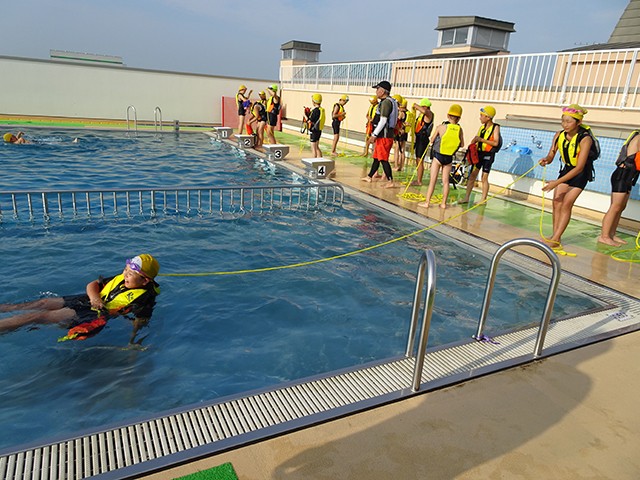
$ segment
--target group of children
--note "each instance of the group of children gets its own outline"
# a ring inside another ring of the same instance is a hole
[[[255,147],[263,146],[266,134],[268,143],[276,144],[275,133],[275,128],[278,122],[278,117],[281,107],[280,98],[278,94],[278,87],[275,83],[266,88],[269,93],[268,99],[265,91],[259,91],[259,99],[255,101],[251,99],[252,90],[248,92],[246,85],[240,85],[237,92],[236,97],[238,119],[238,134],[243,134],[246,126],[247,135],[256,135],[256,140]]]

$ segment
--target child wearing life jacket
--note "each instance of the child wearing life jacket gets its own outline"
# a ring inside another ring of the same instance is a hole
[[[397,101],[399,110],[394,139],[396,146],[394,153],[395,170],[399,172],[402,171],[405,159],[405,147],[408,137],[405,127],[407,118],[406,100],[400,95],[394,95],[393,98]]]
[[[418,104],[414,103],[412,108],[417,114],[414,126],[415,138],[414,149],[417,168],[416,173],[416,179],[411,184],[418,186],[422,185],[424,170],[424,162],[427,149],[429,145],[430,136],[432,132],[434,116],[430,108],[432,104],[428,98],[423,98]]]
[[[561,120],[562,129],[554,137],[549,153],[539,161],[539,165],[547,165],[553,162],[556,152],[560,152],[561,168],[557,179],[546,183],[541,190],[545,192],[554,191],[552,212],[553,220],[553,232],[551,237],[544,239],[551,248],[561,248],[561,238],[571,219],[573,205],[589,181],[591,174],[591,168],[589,156],[593,140],[586,128],[582,126],[582,121],[587,110],[575,103],[563,108]]]
[[[252,90],[246,95],[247,87],[244,85],[240,85],[237,92],[236,97],[238,119],[238,134],[243,134],[245,123],[245,117],[248,104],[245,102],[249,101],[252,91]]]
[[[322,157],[322,153],[319,147],[319,142],[325,122],[325,110],[321,107],[322,99],[322,95],[318,93],[312,95],[312,102],[314,107],[311,111],[308,118],[303,120],[307,122],[310,138],[310,142],[312,153],[314,158],[318,158]]]
[[[369,146],[373,144],[374,140],[371,136],[373,129],[373,122],[375,115],[378,103],[378,99],[375,95],[370,98],[370,106],[367,111],[366,117],[367,121],[365,129],[365,142],[363,155],[365,158],[369,156]]]
[[[610,180],[612,189],[610,206],[603,218],[602,223],[602,230],[597,242],[611,246],[619,247],[627,243],[626,241],[616,235],[617,228],[622,214],[627,205],[630,195],[632,189],[635,185],[640,175],[640,130],[634,130],[629,136],[622,147],[616,163],[616,168],[612,173]]]
[[[346,95],[342,95],[336,104],[334,104],[332,112],[332,120],[333,138],[332,149],[330,155],[334,156],[338,155],[336,149],[339,141],[340,135],[340,129],[341,123],[346,117],[346,112],[344,107],[349,100],[349,97]]]
[[[462,107],[457,104],[452,104],[448,111],[448,120],[437,127],[431,139],[434,157],[431,164],[429,185],[425,203],[417,203],[419,207],[429,208],[432,195],[434,191],[440,169],[442,169],[442,178],[443,188],[442,201],[439,208],[445,209],[447,206],[447,202],[449,191],[449,176],[451,172],[453,159],[457,151],[464,142],[463,131],[459,124],[459,121],[462,114]]]
[[[470,144],[476,144],[479,161],[472,168],[466,188],[466,194],[463,200],[457,203],[468,203],[479,172],[482,170],[481,184],[482,190],[481,202],[486,200],[489,190],[490,185],[488,179],[495,156],[500,147],[500,125],[494,123],[493,120],[496,114],[495,108],[491,105],[480,108],[480,119],[481,125],[477,135],[473,137]]]
[[[85,294],[59,297],[50,297],[18,304],[0,304],[0,312],[26,311],[20,314],[0,320],[0,332],[12,331],[28,324],[51,324],[56,323],[67,326],[70,330],[69,335],[62,339],[84,339],[94,335],[104,328],[108,319],[121,315],[127,316],[133,323],[133,330],[129,343],[135,343],[135,338],[139,329],[147,325],[151,317],[159,287],[154,279],[159,271],[159,264],[155,258],[148,254],[141,254],[126,261],[122,274],[107,278],[100,278],[87,284]]]
[[[266,101],[267,120],[266,129],[266,134],[268,139],[271,144],[276,144],[276,142],[274,130],[277,125],[279,112],[281,107],[280,102],[280,98],[278,94],[278,87],[275,83],[268,87],[268,89],[270,96]]]

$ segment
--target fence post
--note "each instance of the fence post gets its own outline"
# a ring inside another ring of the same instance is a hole
[[[635,66],[637,62],[638,53],[638,49],[634,50],[632,59],[630,63],[629,70],[622,97],[621,101],[620,108],[625,108],[627,105],[629,91],[632,79]]]

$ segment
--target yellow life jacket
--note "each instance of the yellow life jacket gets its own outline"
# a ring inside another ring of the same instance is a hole
[[[592,134],[591,135],[590,128],[586,124],[581,124],[576,134],[571,139],[567,139],[564,130],[560,131],[557,140],[557,150],[559,151],[561,159],[565,164],[575,167],[576,166],[580,151],[580,141],[587,135],[591,136],[593,145],[596,141]],[[595,155],[596,159],[599,154]]]
[[[325,123],[326,117],[326,113],[324,108],[320,106],[316,107],[317,108],[318,108],[320,112],[320,116],[316,123],[316,125],[315,129],[321,131],[323,130]],[[314,126],[310,127],[314,129]]]
[[[439,152],[444,155],[453,155],[458,149],[460,145],[460,132],[459,134],[461,128],[459,124],[447,123],[447,128],[444,134],[441,139]]]
[[[273,113],[277,114],[279,111],[280,106],[279,103],[272,102],[274,101],[275,95],[268,98],[266,104],[266,108],[268,113]]]
[[[147,291],[145,288],[127,289],[124,285],[124,274],[119,274],[105,284],[100,293],[100,296],[107,310],[112,314],[126,314],[131,310],[132,304],[135,300]]]
[[[413,129],[414,123],[415,125],[416,117],[415,112],[409,110],[406,112],[405,125],[405,131],[406,133],[410,133]]]
[[[340,121],[344,120],[344,119],[346,115],[345,111],[344,106],[339,103],[337,103],[334,105],[334,109],[336,105],[338,108],[338,112],[337,117],[336,119]]]
[[[370,122],[374,118],[376,111],[377,108],[377,105],[378,104],[370,105],[370,106],[368,110],[367,115],[371,120],[369,120]]]
[[[481,126],[478,132],[477,136],[484,139],[494,141],[494,133],[496,124],[491,123],[493,124],[488,128],[484,125]],[[486,143],[482,142],[477,142],[477,146],[479,151],[485,152],[489,152],[493,151],[495,147]]]

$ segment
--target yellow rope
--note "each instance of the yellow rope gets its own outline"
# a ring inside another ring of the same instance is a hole
[[[635,249],[629,249],[619,250],[614,252],[610,254],[610,257],[615,260],[620,262],[631,263],[640,263],[640,259],[636,259],[635,257],[640,251],[640,230],[636,237],[635,242]],[[618,255],[629,252],[633,252],[631,254],[631,258],[618,258]]]
[[[197,277],[204,276],[233,275],[290,269],[313,265],[348,257],[363,253],[395,243],[420,234],[434,228],[445,224],[467,213],[508,190],[516,183],[532,171],[537,166],[535,165],[512,182],[484,200],[467,209],[460,212],[430,226],[384,242],[353,251],[329,257],[286,265],[231,271],[206,272],[194,273],[169,273],[159,274],[160,276],[175,277]]]
[[[577,254],[565,251],[561,243],[552,240],[544,235],[543,230],[543,221],[545,202],[545,192],[543,189],[542,194],[541,211],[539,225],[540,236],[548,243],[557,243],[557,246],[551,248],[557,255],[573,257],[577,257]],[[546,176],[546,170],[547,166],[545,164],[543,171],[542,178],[542,182],[544,183]]]
[[[417,173],[418,168],[423,162],[428,149],[428,146],[424,151],[414,171],[410,178],[406,183],[406,187],[404,192],[402,194],[398,194],[397,196],[406,200],[416,202],[422,202],[426,200],[426,197],[422,194],[417,194],[408,192],[409,187],[410,188],[414,178]],[[431,203],[436,203],[432,201]]]

